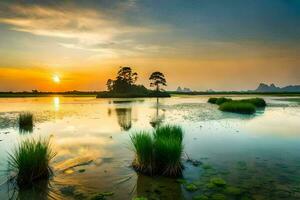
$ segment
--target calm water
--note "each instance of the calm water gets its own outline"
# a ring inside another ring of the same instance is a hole
[[[208,97],[203,96],[185,97],[174,97],[167,99],[145,99],[111,100],[107,99],[59,97],[35,98],[22,98],[0,99],[0,199],[88,199],[94,195],[103,192],[113,192],[114,194],[106,199],[131,199],[135,197],[148,197],[148,199],[189,199],[202,194],[212,199],[290,199],[300,199],[300,104],[292,101],[284,101],[277,97],[264,97],[267,101],[268,107],[251,116],[223,113],[217,110],[217,106],[206,104]],[[130,166],[134,157],[129,140],[129,135],[135,131],[143,129],[151,129],[159,123],[179,124],[183,127],[185,134],[184,142],[186,154],[191,158],[196,159],[203,163],[199,166],[194,166],[190,163],[184,161],[185,168],[182,180],[163,178],[151,178],[136,174]],[[51,137],[53,149],[58,153],[52,164],[56,175],[48,182],[41,182],[34,189],[19,191],[11,184],[7,182],[7,156],[21,140],[28,137]],[[16,119],[19,112],[29,111],[35,114],[35,125],[32,133],[20,132],[16,124]],[[226,180],[227,189],[213,188],[209,184],[214,176]],[[185,186],[189,183],[196,185],[199,189],[194,192],[187,191]]]

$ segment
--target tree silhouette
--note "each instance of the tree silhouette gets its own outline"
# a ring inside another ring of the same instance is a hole
[[[150,77],[149,80],[151,81],[150,86],[151,87],[156,87],[156,91],[159,91],[160,90],[159,86],[161,85],[166,86],[167,84],[166,85],[166,80],[164,74],[160,72],[156,71],[158,72],[153,72]]]
[[[131,67],[121,67],[119,71],[118,72],[117,77],[116,79],[120,81],[122,81],[130,85],[132,85],[137,81],[138,75],[137,73],[132,71]]]
[[[108,79],[106,84],[107,88],[108,91],[112,91],[113,89],[114,81],[112,79]]]

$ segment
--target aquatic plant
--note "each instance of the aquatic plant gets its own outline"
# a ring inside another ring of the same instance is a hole
[[[218,99],[219,98],[213,97],[212,97],[208,99],[208,103],[215,104],[216,104],[216,103]]]
[[[243,102],[250,103],[252,104],[258,108],[262,108],[267,106],[265,105],[267,105],[265,100],[261,98],[252,98],[250,99],[243,99],[238,101]]]
[[[219,97],[216,101],[216,104],[219,105],[220,105],[227,102],[231,102],[232,100],[233,99],[222,97],[220,99]]]
[[[195,184],[191,183],[187,184],[186,183],[185,187],[187,191],[193,192],[198,190],[198,188]]]
[[[159,138],[155,138],[154,147],[154,152],[156,167],[159,170],[161,170],[162,174],[168,176],[176,176],[180,174],[181,174],[182,170],[181,157],[183,150],[183,148],[181,140],[177,138],[167,138],[161,137]]]
[[[220,105],[219,109],[222,111],[226,112],[230,112],[242,114],[252,114],[256,112],[256,108],[253,104],[245,102],[237,101],[229,101],[231,102],[226,102]]]
[[[22,141],[12,154],[9,154],[9,169],[16,173],[16,182],[20,188],[32,185],[32,183],[38,180],[50,178],[49,177],[52,173],[50,166],[50,161],[55,157],[56,153],[52,152],[49,140],[35,139],[27,139]]]
[[[183,138],[183,132],[181,127],[180,126],[172,125],[165,125],[157,128],[154,133],[154,138],[157,139],[165,139],[169,138],[177,140],[181,142]]]
[[[133,167],[138,171],[142,172],[143,173],[147,173],[152,174],[153,168],[153,139],[150,133],[144,132],[140,132],[130,136],[132,144],[133,144],[136,155],[136,157],[133,163]]]
[[[193,197],[193,200],[209,200],[209,198],[205,195],[197,195]]]
[[[183,133],[181,127],[175,126],[166,125],[158,128],[152,134],[147,132],[140,132],[136,133],[131,136],[131,141],[133,145],[136,156],[134,161],[132,165],[134,169],[142,173],[150,175],[160,174],[162,175],[176,177],[182,173],[182,168],[181,159],[183,151],[182,138],[183,140]]]
[[[28,112],[24,113],[20,113],[18,117],[18,122],[19,128],[21,132],[32,132],[33,128],[33,114]]]

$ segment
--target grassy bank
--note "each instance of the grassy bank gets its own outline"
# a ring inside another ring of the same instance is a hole
[[[222,111],[226,112],[230,112],[242,114],[252,114],[256,112],[257,108],[263,108],[267,105],[264,99],[260,98],[254,98],[238,100],[234,100],[222,97],[220,98],[209,98],[208,102],[212,104],[216,104],[219,105],[219,109]]]
[[[47,179],[52,173],[52,171],[49,164],[56,154],[52,152],[50,145],[48,140],[44,140],[38,139],[39,140],[31,139],[27,139],[20,143],[13,153],[9,155],[9,166],[10,170],[16,173],[16,182],[20,188],[26,187],[32,185],[35,181],[43,179]]]
[[[183,137],[183,133],[181,128],[177,126],[170,126],[168,125],[157,128],[153,133],[149,132],[140,132],[136,133],[131,136],[131,141],[133,145],[136,156],[132,164],[133,168],[137,171],[144,174],[151,175],[161,175],[175,177],[181,175],[182,171],[181,156],[182,156],[183,148],[182,141]]]

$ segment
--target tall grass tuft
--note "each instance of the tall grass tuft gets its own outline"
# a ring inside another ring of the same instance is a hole
[[[151,135],[149,133],[145,132],[140,132],[131,136],[131,141],[134,147],[135,153],[136,153],[136,157],[133,163],[134,168],[143,173],[148,174],[146,173],[152,174],[153,168],[153,139]]]
[[[18,121],[20,132],[32,132],[33,128],[33,114],[28,112],[24,113],[20,113],[18,119]]]
[[[158,174],[175,177],[181,175],[182,171],[181,156],[182,158],[183,148],[182,142],[183,138],[183,132],[180,126],[174,126],[166,125],[157,128],[153,133],[142,132],[136,133],[131,136],[131,141],[134,147],[136,157],[133,163],[133,167],[138,171],[143,173],[153,175]]]
[[[183,138],[183,132],[181,127],[180,126],[172,125],[165,125],[157,128],[154,132],[154,138],[157,139],[162,138],[169,139],[167,138],[174,139],[175,139],[181,142]]]
[[[47,179],[52,173],[52,171],[49,164],[51,160],[55,157],[56,153],[52,152],[49,140],[35,139],[27,139],[22,141],[12,154],[9,154],[9,169],[16,173],[16,179],[17,183],[20,188],[26,187],[32,185],[35,181],[43,179]]]
[[[222,111],[226,112],[230,112],[242,114],[252,114],[256,112],[256,106],[250,103],[238,101],[232,101],[230,102],[226,102],[220,105],[219,109]]]

